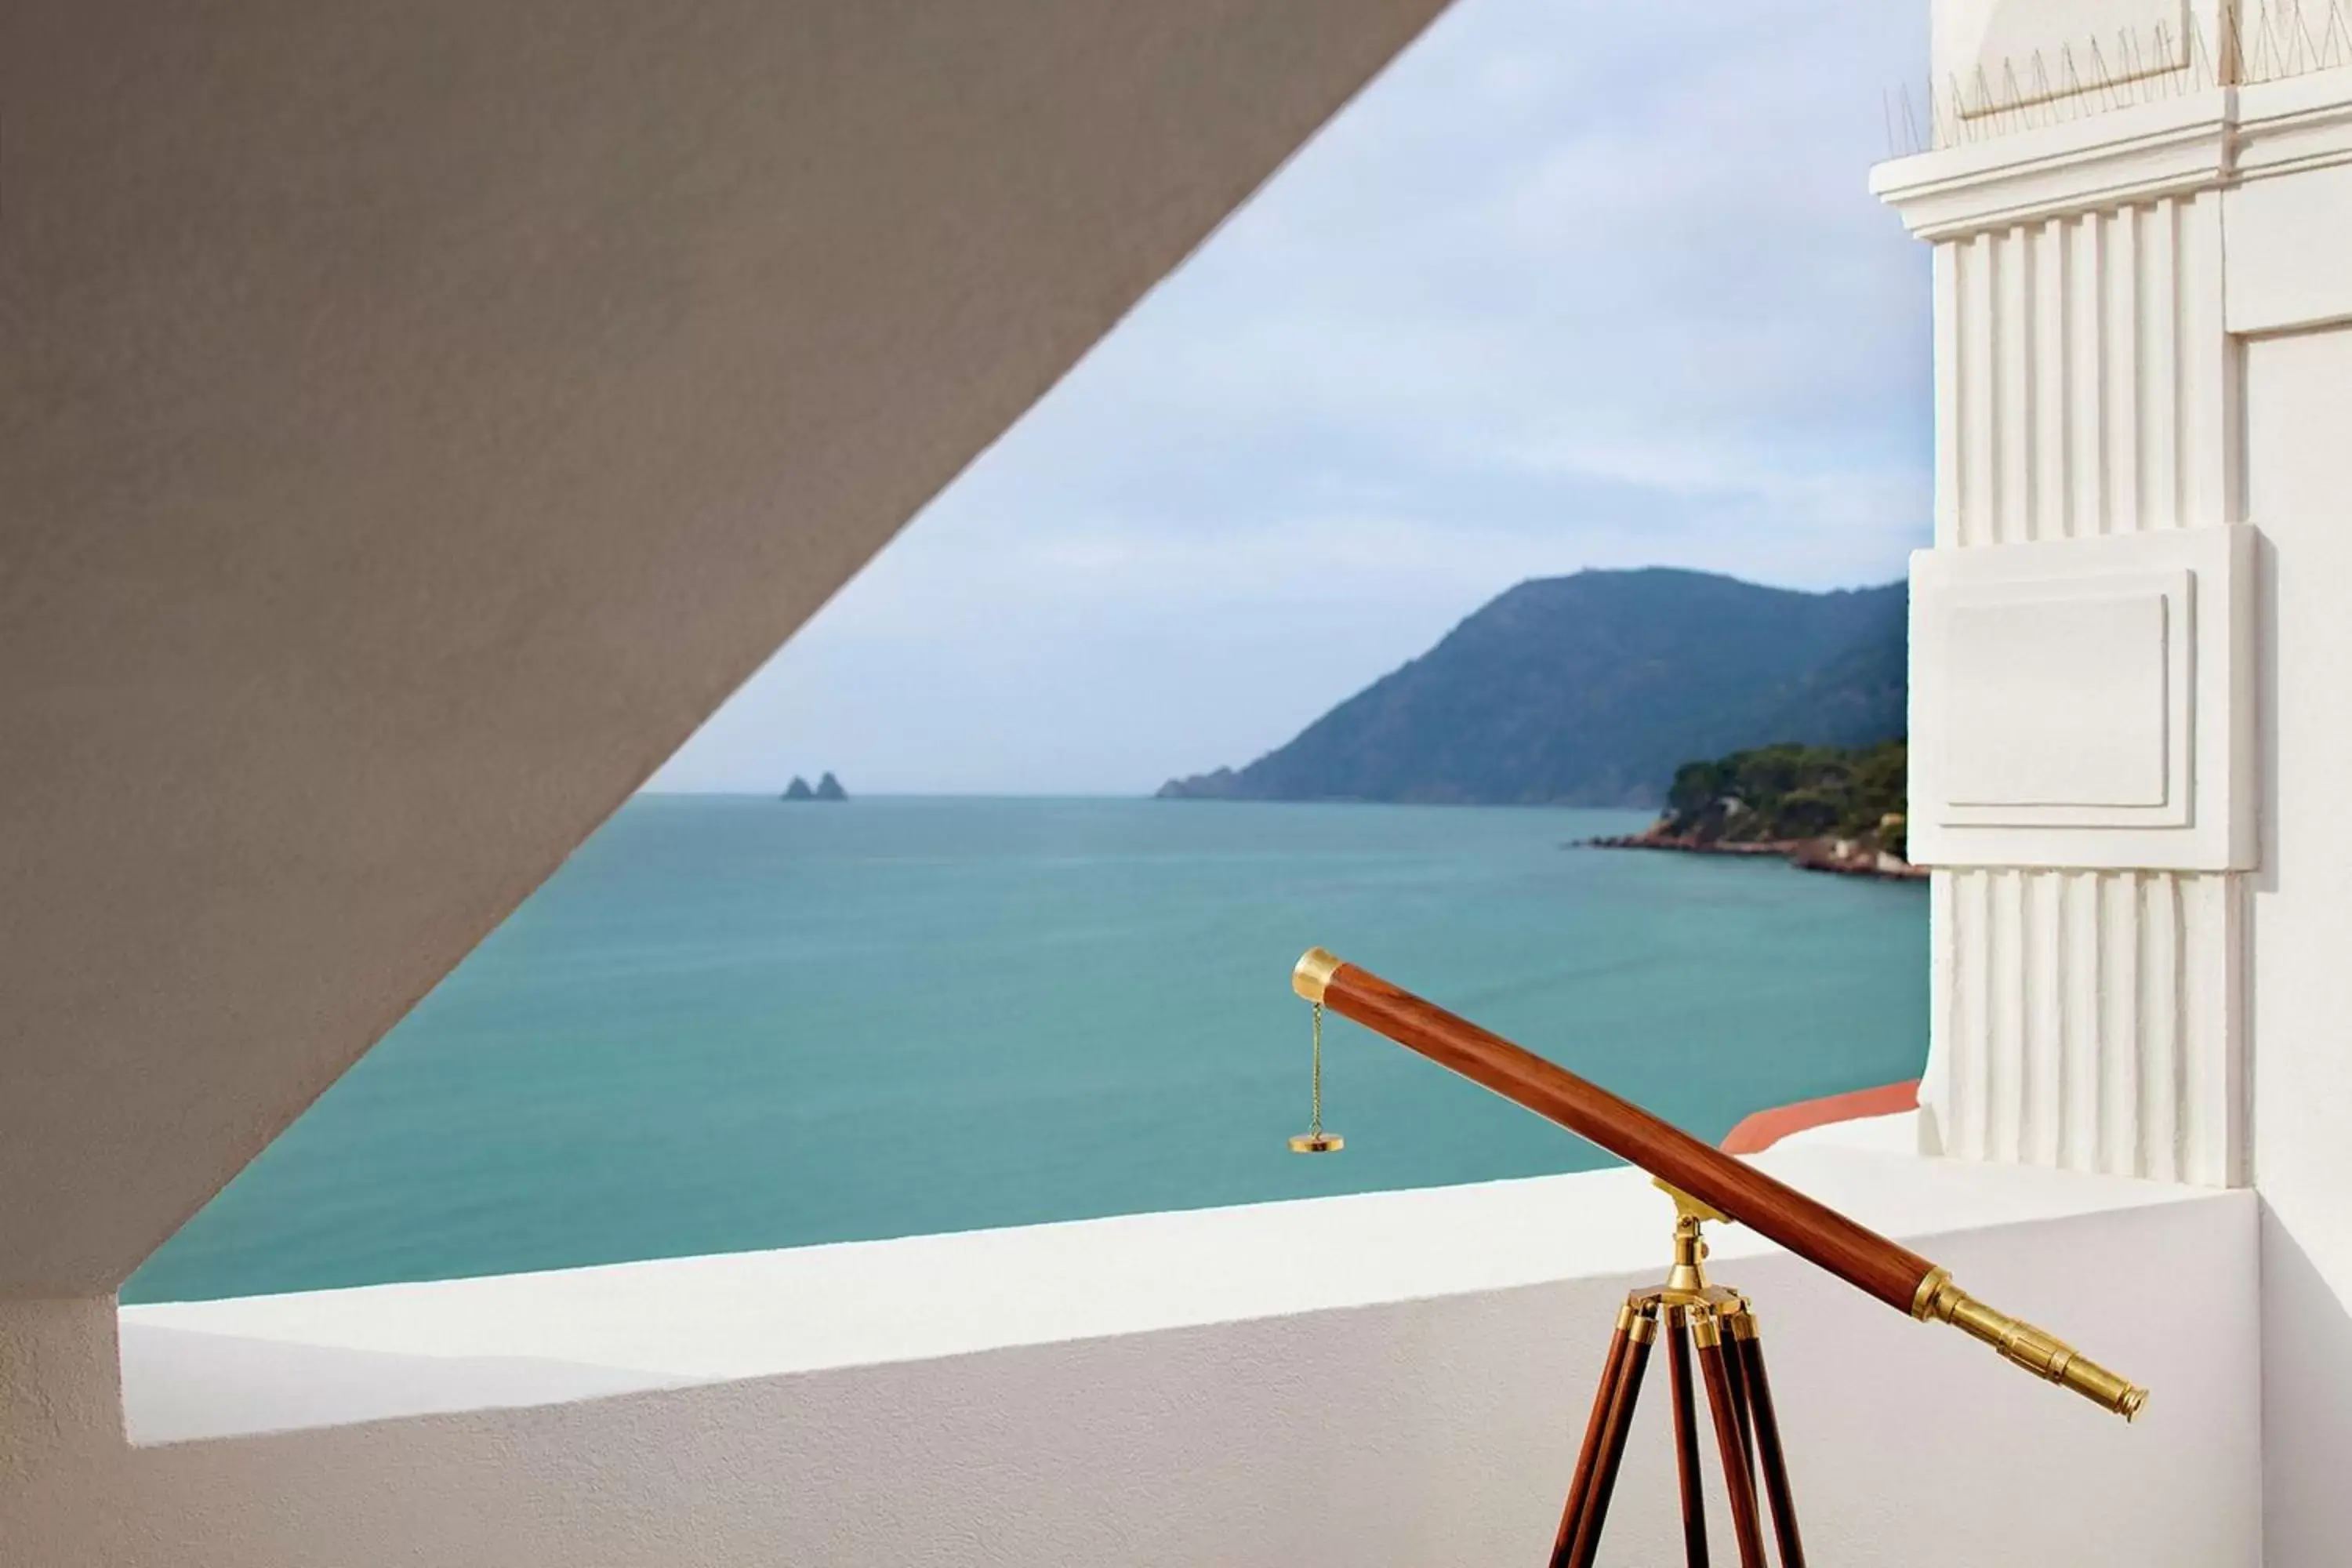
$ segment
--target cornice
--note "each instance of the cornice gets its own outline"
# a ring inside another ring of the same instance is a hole
[[[1927,240],[1945,240],[2020,224],[2352,163],[2352,67],[2247,86],[2225,87],[1882,163],[1872,171],[1871,190],[1898,211],[1910,232]]]
[[[2240,89],[2234,163],[2237,178],[2250,181],[2352,162],[2352,68],[2342,68]]]
[[[1935,241],[2059,216],[2218,186],[2231,180],[2240,89],[2221,88],[2174,100],[2118,110],[2077,121],[1883,163],[1872,170],[1872,193],[1896,208],[1912,234]]]

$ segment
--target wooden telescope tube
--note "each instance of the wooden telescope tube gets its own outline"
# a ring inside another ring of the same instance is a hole
[[[1296,992],[1570,1131],[1766,1237],[1865,1293],[1916,1319],[1949,1322],[1994,1348],[2007,1360],[2131,1420],[2145,1402],[2146,1391],[2089,1361],[2050,1334],[1983,1306],[1955,1286],[1948,1271],[1827,1206],[1551,1062],[1319,948],[1307,951],[1293,971]]]

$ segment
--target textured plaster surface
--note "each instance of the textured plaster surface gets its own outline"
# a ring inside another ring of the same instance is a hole
[[[1441,0],[1197,0],[1153,6],[1074,0],[425,1],[390,8],[277,0],[22,0],[0,15],[0,1298],[107,1292],[394,1023],[856,568],[1425,23]]]
[[[110,1298],[0,1302],[0,1490],[20,1489],[59,1467],[80,1464],[115,1444],[121,1431],[113,1377],[117,1315]]]
[[[54,1568],[131,1561],[120,1529],[130,1497],[116,1367],[116,1311],[112,1298],[0,1300],[0,1563],[10,1568]]]

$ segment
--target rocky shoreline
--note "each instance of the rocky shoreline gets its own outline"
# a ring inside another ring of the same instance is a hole
[[[1662,831],[1662,824],[1634,835],[1609,836],[1573,841],[1570,847],[1653,850],[1700,855],[1778,858],[1802,870],[1891,881],[1924,881],[1930,875],[1928,868],[1915,866],[1865,841],[1824,837],[1801,839],[1740,841],[1709,840]]]

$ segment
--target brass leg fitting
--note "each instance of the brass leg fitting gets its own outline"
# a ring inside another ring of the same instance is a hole
[[[1654,1341],[1659,1330],[1659,1320],[1654,1306],[1633,1298],[1621,1309],[1617,1328],[1634,1344],[1646,1344]]]

